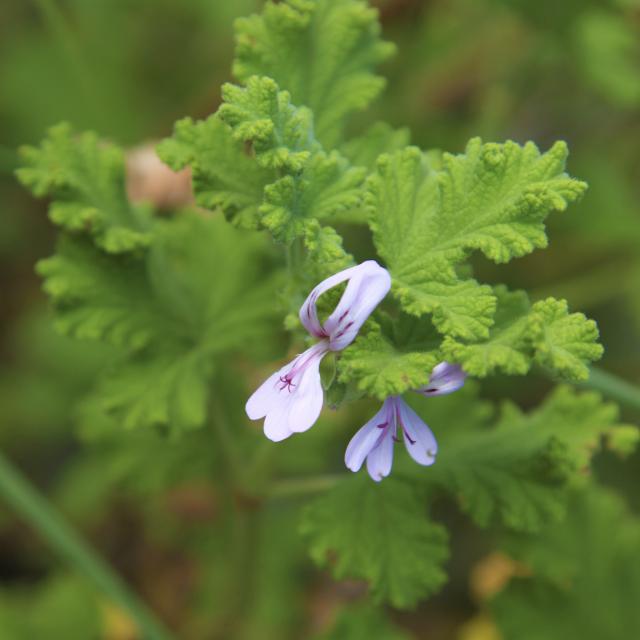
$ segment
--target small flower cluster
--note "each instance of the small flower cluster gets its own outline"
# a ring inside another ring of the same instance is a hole
[[[264,419],[264,433],[272,441],[282,441],[294,433],[307,431],[319,417],[324,399],[319,369],[322,358],[330,351],[336,352],[344,349],[354,340],[363,324],[390,289],[391,279],[388,271],[373,261],[367,261],[329,277],[313,289],[301,307],[299,314],[301,322],[308,332],[319,341],[271,376],[255,391],[246,404],[247,415],[253,420]],[[433,465],[437,452],[437,443],[431,430],[400,396],[390,396],[384,402],[379,412],[356,433],[348,445],[345,456],[346,466],[354,472],[358,471],[366,459],[368,472],[376,482],[390,474],[393,458],[393,445],[401,431],[406,448],[413,459],[421,465]],[[426,396],[444,395],[455,391],[464,385],[465,374],[459,366],[443,362],[433,369],[426,385],[414,391]],[[318,318],[317,301],[323,293],[345,281],[347,285],[337,306],[322,324]]]

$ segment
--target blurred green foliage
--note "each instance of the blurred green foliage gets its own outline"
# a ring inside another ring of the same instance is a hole
[[[545,536],[505,538],[498,525],[481,533],[457,506],[484,524],[513,520],[533,523],[566,509],[548,498],[546,484],[564,481],[543,476],[545,460],[563,458],[576,478],[598,446],[588,430],[619,423],[615,409],[594,398],[575,415],[570,392],[560,391],[533,414],[506,407],[493,439],[510,473],[521,473],[521,496],[502,496],[501,467],[485,463],[481,449],[468,449],[463,467],[433,468],[455,486],[457,476],[473,474],[478,484],[476,494],[438,497],[437,512],[451,530],[451,581],[441,595],[391,623],[384,609],[361,608],[362,585],[338,586],[309,567],[297,528],[297,509],[283,504],[265,513],[248,496],[224,494],[213,481],[226,471],[208,429],[190,431],[169,445],[162,431],[115,431],[90,390],[107,383],[113,408],[121,401],[122,368],[98,382],[98,370],[123,358],[118,348],[56,335],[32,267],[52,251],[53,237],[43,204],[32,201],[14,179],[18,145],[40,141],[49,127],[64,119],[77,131],[92,129],[126,147],[168,136],[177,117],[207,117],[221,101],[219,86],[232,78],[233,20],[260,8],[259,0],[61,0],[5,1],[0,13],[0,280],[1,294],[0,443],[183,637],[270,640],[318,636],[324,639],[431,637],[454,640],[465,620],[479,610],[488,611],[504,639],[632,638],[640,628],[636,613],[638,514],[622,505],[633,498],[640,474],[639,455],[595,454],[595,478],[616,488],[616,497],[583,481],[567,505],[567,517]],[[634,0],[380,0],[382,35],[397,45],[397,53],[380,68],[388,86],[368,113],[351,120],[347,130],[362,137],[342,151],[353,164],[367,166],[380,150],[404,147],[406,132],[367,128],[380,119],[411,130],[413,144],[461,152],[469,138],[535,140],[542,149],[558,138],[571,147],[571,172],[589,183],[589,192],[570,214],[549,218],[550,249],[529,255],[506,269],[479,257],[473,262],[477,278],[528,289],[533,301],[557,295],[597,319],[606,351],[602,366],[640,383],[640,149],[640,8]],[[0,534],[4,549],[0,554],[0,638],[15,639],[131,638],[131,625],[108,617],[93,587],[69,575],[33,536],[2,511]],[[165,405],[166,387],[149,398],[127,387],[164,425],[177,410],[181,427],[201,422],[202,413],[192,401],[204,379],[220,390],[221,405],[241,457],[259,436],[230,410],[248,391],[233,376],[195,369],[187,404]],[[263,448],[256,454],[263,468],[277,467],[283,473],[323,471],[322,455],[339,460],[346,427],[364,422],[371,406],[357,403],[346,426],[341,417],[328,416],[323,429],[309,433],[307,443],[285,442],[277,462]],[[468,578],[471,567],[496,545],[527,566],[530,574],[507,583],[493,601],[478,606],[469,599]],[[436,401],[424,410],[444,444],[457,428],[489,429],[493,408],[455,397]],[[484,396],[534,407],[547,390],[547,382],[535,376],[507,381],[502,376],[482,383]],[[167,220],[167,253],[176,266],[176,281],[156,283],[161,305],[186,295],[180,280],[179,223]],[[522,441],[517,428],[526,423],[552,434],[571,428],[570,450],[549,448],[546,440]],[[162,326],[152,337],[166,349],[167,385],[171,386],[171,340],[185,338],[174,326]],[[224,269],[217,260],[241,260],[228,229],[211,261],[211,271]],[[349,259],[333,236],[309,229],[308,246],[332,247],[337,264]],[[49,282],[73,266],[73,252],[87,247],[71,247],[67,264],[44,262]],[[339,231],[357,251],[367,252],[370,240],[346,226]],[[327,114],[319,138],[332,138],[344,114]],[[280,193],[270,220],[296,219]],[[345,502],[344,530],[356,527],[358,513],[349,511],[350,496],[326,497]],[[134,279],[141,260],[135,256],[122,273],[106,270],[107,277]],[[308,100],[322,102],[325,91],[341,89],[319,78]],[[233,200],[242,218],[254,220],[252,207]],[[86,210],[85,203],[63,217],[68,225]],[[400,537],[390,534],[390,546],[413,532],[398,523]],[[369,77],[363,90],[372,97],[380,87]],[[340,547],[334,539],[315,541],[319,549]],[[394,510],[415,496],[391,497]],[[190,327],[188,340],[202,340],[197,327]],[[78,318],[67,323],[67,333],[78,332]],[[251,72],[251,60],[244,60],[241,77]],[[102,334],[104,327],[85,327],[87,334]],[[622,420],[637,420],[637,414],[624,410]],[[259,345],[264,360],[274,345]],[[135,416],[120,414],[119,422],[136,422]],[[523,511],[514,515],[508,508],[517,502]],[[305,527],[313,531],[312,512]]]

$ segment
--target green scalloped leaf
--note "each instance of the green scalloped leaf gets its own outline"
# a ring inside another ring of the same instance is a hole
[[[312,558],[321,566],[329,566],[336,579],[350,578],[363,579],[368,582],[374,601],[386,601],[399,608],[413,607],[418,601],[440,589],[446,578],[441,564],[448,558],[447,536],[445,528],[429,520],[423,500],[413,487],[391,478],[379,484],[374,483],[362,473],[345,479],[325,495],[311,503],[304,511],[300,530],[309,542]]]
[[[383,78],[373,74],[375,66],[389,57],[394,50],[394,45],[381,40],[377,11],[361,0],[287,0],[278,3],[267,2],[261,14],[239,19],[236,23],[236,54],[233,70],[235,76],[242,82],[247,82],[252,75],[269,76],[290,93],[294,103],[308,107],[314,112],[318,139],[329,148],[334,147],[340,138],[345,119],[353,112],[362,110],[378,95],[385,83]]]
[[[534,361],[544,366],[561,380],[579,381],[587,379],[590,362],[599,359],[604,351],[598,341],[597,324],[580,313],[569,314],[566,301],[550,298],[531,306],[524,291],[510,292],[500,285],[493,290],[498,301],[494,325],[487,340],[468,345],[449,336],[443,341],[442,350],[445,358],[460,363],[467,373],[476,377],[485,377],[499,371],[508,375],[525,375]]]
[[[328,154],[319,151],[311,157],[300,174],[288,175],[266,187],[264,201],[260,208],[261,222],[278,239],[286,242],[304,234],[310,222],[317,220],[325,220],[332,221],[344,214],[348,217],[351,210],[359,208],[362,197],[361,191],[366,172],[362,167],[351,167],[348,162],[336,152]]]
[[[379,158],[377,172],[368,181],[366,203],[377,249],[392,273],[394,293],[406,311],[415,315],[432,314],[434,324],[443,334],[466,340],[487,339],[497,304],[490,288],[458,275],[457,266],[464,262],[472,251],[479,250],[489,259],[501,263],[547,245],[544,221],[549,212],[563,210],[582,195],[587,185],[567,176],[564,172],[567,151],[565,143],[559,142],[543,155],[532,142],[522,146],[513,142],[484,144],[477,138],[470,141],[463,155],[443,154],[440,168],[414,147]]]
[[[508,375],[523,375],[529,372],[533,356],[529,332],[529,315],[531,307],[527,294],[523,291],[509,292],[505,287],[499,286],[494,289],[497,301],[495,320],[487,340],[478,343],[466,344],[449,336],[445,337],[442,346],[444,358],[460,364],[469,375],[476,377],[485,377],[500,371]]]
[[[280,91],[271,78],[252,77],[246,89],[227,84],[224,94],[225,100],[218,113],[231,127],[234,139],[252,145],[257,162],[276,171],[280,178],[265,186],[263,200],[258,211],[260,224],[269,229],[275,238],[287,243],[304,234],[308,224],[314,220],[348,220],[352,212],[361,210],[362,186],[366,173],[365,167],[354,167],[336,151],[326,153],[314,137],[311,114],[308,109],[296,107],[290,103],[288,92]]]
[[[320,281],[355,264],[353,256],[345,251],[341,237],[332,227],[322,226],[316,221],[310,221],[306,228],[304,238],[304,245],[307,252],[306,255],[305,272],[309,272],[314,282]]]
[[[173,137],[164,140],[158,145],[157,152],[162,161],[176,171],[190,166],[192,174],[192,183],[197,205],[207,209],[221,209],[227,219],[238,227],[250,229],[258,229],[260,216],[258,210],[262,200],[265,186],[276,179],[275,171],[258,165],[246,151],[243,144],[233,139],[231,128],[214,115],[205,120],[195,122],[189,117],[176,122]]]
[[[404,314],[399,320],[385,322],[384,330],[371,321],[354,343],[344,351],[339,362],[339,380],[345,383],[355,382],[358,389],[381,400],[391,395],[398,395],[426,384],[433,367],[442,360],[439,348],[441,338],[430,323]]]
[[[599,335],[597,324],[580,313],[569,314],[567,301],[549,298],[533,305],[529,326],[536,352],[535,357],[537,363],[550,370],[559,377],[567,380],[580,381],[588,380],[589,375],[588,362],[600,359],[604,351],[603,347],[597,342]]]
[[[49,208],[49,217],[56,225],[73,234],[88,234],[99,248],[109,253],[122,253],[146,248],[151,240],[149,235],[150,219],[145,209],[133,207],[126,199],[124,153],[113,145],[102,142],[95,133],[89,131],[75,136],[69,123],[62,123],[51,128],[40,147],[24,147],[20,150],[24,166],[17,170],[18,179],[38,197],[50,196],[53,200]]]
[[[185,212],[178,217],[157,222],[152,244],[143,256],[112,256],[99,251],[86,241],[64,238],[55,256],[40,263],[39,269],[45,280],[44,288],[52,296],[56,309],[56,322],[60,330],[77,338],[104,341],[124,348],[125,354],[103,376],[93,397],[94,411],[112,416],[123,427],[132,429],[160,425],[176,430],[192,429],[202,425],[206,416],[211,377],[223,355],[245,347],[259,353],[273,328],[273,319],[277,312],[275,275],[264,276],[265,247],[257,236],[242,237],[220,217],[205,217],[200,214]]]
[[[557,520],[565,511],[567,486],[581,478],[604,437],[614,446],[620,430],[627,427],[618,423],[618,408],[613,404],[603,402],[599,394],[591,392],[579,393],[568,387],[558,387],[539,408],[527,414],[511,404],[505,405],[498,423],[493,427],[488,420],[460,419],[440,426],[430,418],[427,407],[437,399],[422,400],[423,412],[440,443],[437,462],[422,478],[428,482],[435,482],[458,497],[463,507],[480,526],[487,526],[497,521],[516,531],[537,531],[545,524]],[[456,399],[456,394],[444,400],[452,404]]]
[[[308,108],[293,106],[289,92],[280,89],[275,81],[268,77],[253,76],[248,79],[245,87],[226,83],[222,89],[223,103],[217,112],[218,116],[232,128],[233,136],[236,141],[250,143],[261,166],[276,169],[284,169],[296,172],[300,171],[313,152],[318,150],[322,147],[315,139],[313,127],[313,114]]]

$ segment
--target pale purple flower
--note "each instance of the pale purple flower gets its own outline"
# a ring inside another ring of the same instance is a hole
[[[330,351],[339,351],[347,347],[355,338],[363,323],[388,292],[391,284],[389,272],[371,260],[342,271],[326,279],[312,290],[300,309],[300,320],[309,333],[320,340],[267,379],[246,402],[246,412],[251,420],[265,418],[264,433],[271,440],[280,441],[297,432],[307,431],[316,421],[323,406],[323,392],[319,370],[321,359]],[[321,294],[345,281],[349,281],[339,303],[323,324],[319,319],[316,304]]]
[[[460,389],[465,384],[466,375],[461,366],[443,361],[434,367],[430,375],[428,384],[417,389],[415,391],[427,397],[445,395],[452,393]]]
[[[388,476],[392,469],[394,442],[399,440],[397,431],[401,430],[404,443],[409,454],[419,465],[428,466],[435,462],[438,446],[432,431],[400,396],[390,396],[384,402],[380,411],[355,434],[349,443],[345,455],[345,465],[353,472],[358,472],[366,459],[369,475],[377,482]],[[442,362],[432,369],[428,385],[415,390],[424,395],[445,395],[460,389],[464,384],[466,375],[460,366]]]

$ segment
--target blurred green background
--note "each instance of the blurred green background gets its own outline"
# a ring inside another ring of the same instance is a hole
[[[221,83],[230,79],[234,18],[260,9],[259,0],[2,0],[0,20],[0,445],[81,529],[169,623],[185,638],[214,638],[206,623],[217,587],[208,584],[185,549],[198,549],[199,556],[215,563],[215,541],[207,540],[207,523],[215,519],[216,498],[205,484],[182,484],[179,469],[190,458],[188,448],[170,458],[159,450],[153,461],[139,454],[153,445],[139,437],[121,448],[117,442],[89,454],[74,428],[74,415],[104,356],[99,348],[58,337],[33,265],[52,252],[55,235],[46,217],[46,204],[34,201],[14,180],[18,145],[38,142],[50,125],[65,120],[131,148],[169,136],[175,120],[184,116],[203,117],[217,109]],[[570,144],[569,172],[590,184],[586,198],[568,212],[550,219],[550,248],[501,268],[478,259],[476,266],[484,281],[501,281],[530,291],[534,299],[554,294],[598,321],[606,353],[600,367],[640,384],[640,2],[631,0],[379,0],[383,35],[398,44],[398,53],[382,70],[389,82],[385,94],[357,125],[380,119],[411,128],[413,144],[459,153],[470,136],[481,135],[486,141],[533,140],[543,149],[559,138]],[[36,535],[4,509],[0,511],[0,639],[136,638],[131,622],[56,560]],[[503,558],[490,556],[478,564],[462,556],[453,564],[451,584],[422,610],[397,617],[417,638],[487,640],[500,637],[494,621],[481,612],[483,596],[515,570]],[[322,631],[359,588],[305,577],[309,591],[283,603],[261,604],[286,610],[269,613],[292,637],[305,638]],[[601,455],[595,465],[600,478],[617,489],[637,513],[640,461],[637,455],[623,462]],[[546,387],[544,381],[498,380],[486,385],[486,393],[514,399],[526,406],[537,402]],[[291,525],[291,540],[277,540],[284,548],[300,546]],[[375,635],[355,636],[346,628],[334,638],[379,637]],[[632,422],[638,413],[623,406],[623,416]],[[290,637],[257,632],[251,638]],[[281,566],[265,569],[276,573],[294,570]],[[203,445],[191,439],[192,452]]]

